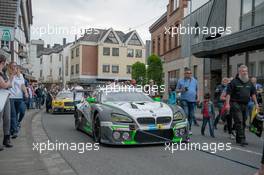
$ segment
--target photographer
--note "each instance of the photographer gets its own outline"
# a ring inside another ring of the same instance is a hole
[[[194,121],[194,122],[197,126],[198,124],[195,118],[194,114],[196,102],[199,101],[197,93],[198,89],[198,84],[196,79],[192,77],[192,73],[190,69],[189,68],[185,68],[184,73],[184,78],[179,80],[177,84],[176,92],[179,93],[181,93],[180,99],[182,108],[183,108],[188,118],[190,134],[191,132],[192,121]]]

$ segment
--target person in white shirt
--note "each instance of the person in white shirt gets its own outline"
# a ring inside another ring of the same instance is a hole
[[[10,88],[10,93],[11,115],[11,126],[10,131],[12,138],[16,138],[17,136],[20,125],[20,123],[22,120],[25,114],[25,110],[26,108],[24,100],[24,95],[27,99],[28,97],[28,95],[25,84],[25,80],[23,76],[20,71],[20,69],[15,62],[11,62],[13,63],[10,63],[10,69],[15,75],[12,81],[12,88]]]

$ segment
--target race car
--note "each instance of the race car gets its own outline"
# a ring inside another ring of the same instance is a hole
[[[182,108],[178,106],[170,106],[164,103],[155,101],[142,92],[126,92],[122,91],[116,92],[109,92],[102,88],[94,91],[93,95],[82,102],[76,105],[76,110],[74,115],[75,119],[75,128],[84,132],[92,136],[95,142],[114,145],[127,145],[148,144],[152,144],[168,142],[189,142],[189,136],[188,123],[184,112]]]
[[[67,112],[72,113],[75,111],[73,99],[73,93],[70,91],[62,91],[58,93],[54,100],[52,100],[52,113],[63,113]]]

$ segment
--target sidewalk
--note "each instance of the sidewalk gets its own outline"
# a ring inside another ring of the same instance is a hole
[[[47,169],[40,157],[40,155],[36,152],[31,150],[33,149],[32,145],[33,141],[32,130],[32,119],[34,116],[38,111],[36,110],[30,110],[29,112],[28,110],[22,124],[21,130],[18,137],[19,138],[13,139],[11,141],[13,145],[13,148],[5,148],[5,150],[0,152],[0,174],[5,175],[18,175],[16,174],[25,175],[47,175],[49,174]],[[2,126],[2,122],[1,120],[0,127],[1,125],[0,134],[0,144],[2,144],[3,135]]]

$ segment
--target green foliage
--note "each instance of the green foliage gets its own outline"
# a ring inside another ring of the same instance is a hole
[[[162,80],[163,72],[162,62],[161,60],[158,56],[153,54],[154,55],[152,55],[148,58],[148,62],[149,66],[148,64],[147,74],[148,80],[154,80],[155,84],[160,85],[162,84]]]
[[[137,83],[137,84],[142,85],[144,85],[146,81],[146,68],[145,64],[140,62],[137,62],[133,64],[132,67],[132,79],[135,79]]]

